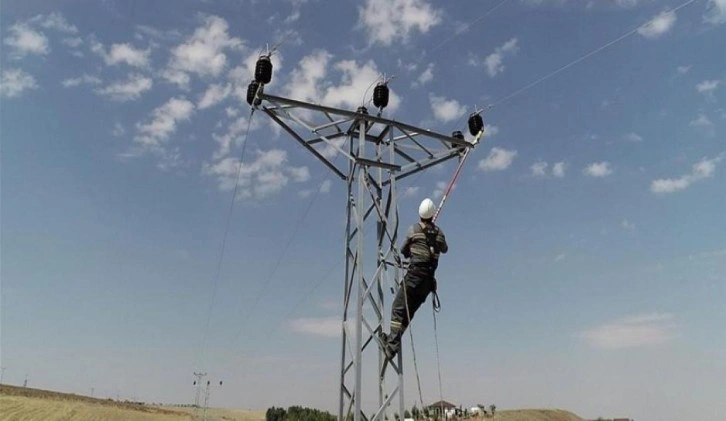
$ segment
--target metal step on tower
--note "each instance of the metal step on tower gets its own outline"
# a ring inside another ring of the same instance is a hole
[[[347,222],[344,236],[345,271],[341,325],[341,347],[338,421],[355,421],[392,419],[391,412],[404,416],[403,370],[402,351],[383,373],[385,358],[378,334],[384,330],[384,321],[389,318],[390,309],[386,309],[384,290],[400,287],[404,265],[397,250],[399,224],[397,198],[397,181],[462,155],[475,144],[467,142],[459,130],[450,136],[382,117],[382,111],[388,104],[389,92],[386,80],[379,82],[373,92],[373,102],[379,113],[371,115],[363,105],[355,111],[335,108],[272,95],[263,91],[272,78],[272,64],[268,53],[260,57],[255,68],[255,78],[248,87],[247,101],[254,110],[261,110],[294,140],[311,153],[347,186],[346,201]],[[364,391],[373,391],[373,387],[364,387],[363,378],[377,372],[377,396],[367,398],[366,405],[373,411],[364,411]],[[375,238],[363,238],[369,227],[375,227]],[[345,157],[344,163],[336,165],[331,158],[336,155]]]

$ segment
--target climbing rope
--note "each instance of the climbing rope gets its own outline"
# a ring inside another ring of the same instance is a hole
[[[440,400],[442,404],[441,410],[443,415],[443,400],[442,379],[440,365],[440,358],[438,338],[437,329],[437,322],[436,313],[440,312],[440,303],[438,298],[438,294],[434,292],[432,303],[433,310],[434,332],[435,341],[436,349],[436,359],[438,375],[438,381]]]
[[[404,302],[405,304],[408,322],[407,327],[410,336],[411,344],[414,366],[414,370],[416,375],[419,397],[422,408],[425,408],[422,392],[420,377],[418,368],[416,355],[413,334],[411,323],[411,319],[407,296],[406,283],[405,278],[402,282],[404,290]]]

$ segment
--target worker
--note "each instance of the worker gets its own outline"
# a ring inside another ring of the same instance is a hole
[[[437,284],[435,277],[440,253],[447,253],[448,247],[443,231],[432,222],[436,211],[436,207],[431,199],[427,198],[420,203],[419,212],[420,221],[410,227],[401,249],[401,254],[409,260],[408,270],[398,291],[392,305],[390,327],[390,334],[381,333],[384,351],[387,358],[392,359],[400,351],[402,335],[406,330],[419,307],[423,304],[430,293],[436,292]]]

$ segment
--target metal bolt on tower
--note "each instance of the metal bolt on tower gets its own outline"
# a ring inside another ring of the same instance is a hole
[[[272,67],[268,55],[261,57],[247,92],[247,102],[256,110],[261,110],[303,147],[309,151],[347,185],[346,205],[347,221],[344,241],[346,258],[343,303],[338,420],[360,420],[384,420],[397,397],[399,405],[392,410],[403,419],[404,407],[402,352],[383,374],[379,375],[386,359],[378,337],[391,310],[385,310],[384,288],[398,288],[400,284],[402,263],[396,247],[399,224],[396,185],[399,180],[462,155],[469,148],[475,146],[459,136],[449,136],[379,116],[388,102],[388,89],[385,82],[379,83],[373,94],[374,105],[379,109],[378,115],[370,115],[363,106],[354,111],[329,107],[263,93],[265,86],[271,79]],[[369,398],[364,395],[363,381],[365,377],[378,383],[377,397]],[[337,154],[347,158],[342,165],[337,165],[330,159]],[[375,238],[364,237],[368,227],[375,228]],[[373,353],[378,364],[364,365],[364,361],[373,361]],[[366,415],[363,404],[374,409]]]

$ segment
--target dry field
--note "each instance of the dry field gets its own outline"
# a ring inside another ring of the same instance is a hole
[[[497,411],[494,417],[483,418],[486,420],[491,421],[583,421],[583,419],[570,412],[561,410],[528,409],[526,410],[505,410]]]
[[[0,420],[9,421],[123,421],[131,420],[140,421],[192,421],[194,412],[193,408],[165,408],[99,399],[78,395],[4,385],[0,387]],[[243,411],[219,409],[209,409],[207,416],[208,421],[264,421],[264,411]]]
[[[78,395],[4,385],[0,385],[0,421],[124,421],[128,420],[141,421],[193,421],[195,412],[195,408],[161,407],[113,401]],[[559,410],[527,409],[529,410],[500,410],[492,417],[473,418],[472,420],[493,421],[583,421],[583,419],[567,411]],[[265,421],[265,411],[251,411],[228,409],[210,408],[207,413],[207,421]]]

